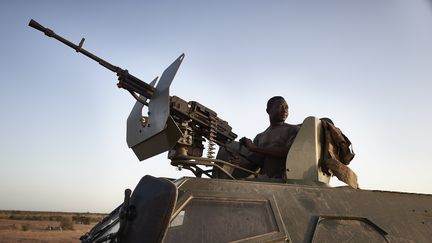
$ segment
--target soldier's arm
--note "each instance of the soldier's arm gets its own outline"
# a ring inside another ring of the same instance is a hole
[[[250,151],[256,153],[264,155],[278,158],[286,158],[289,148],[281,147],[261,147],[252,143],[246,146]]]
[[[253,143],[251,139],[245,138],[242,139],[243,144],[248,148],[248,150],[254,153],[266,156],[269,156],[279,158],[286,158],[289,148],[281,147],[265,147],[259,146],[257,142],[258,138],[258,136],[254,139]]]

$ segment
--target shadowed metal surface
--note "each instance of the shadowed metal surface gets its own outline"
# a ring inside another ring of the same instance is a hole
[[[243,181],[236,181],[194,178],[187,178],[179,187],[179,192],[186,192],[179,197],[174,214],[181,212],[190,203],[201,198],[209,198],[213,200],[262,200],[271,202],[271,217],[281,218],[281,225],[278,229],[280,234],[285,234],[283,229],[286,228],[286,238],[290,238],[292,242],[361,242],[361,239],[367,239],[371,242],[428,242],[432,237],[432,195],[362,190],[347,188],[334,188],[315,186],[268,183]],[[236,222],[229,223],[236,225],[220,234],[234,234],[245,221],[240,219]],[[196,219],[202,224],[207,225],[206,230],[210,231],[214,230],[212,226],[206,223],[208,220],[204,212],[202,217]],[[284,237],[276,236],[265,240],[283,241]],[[194,228],[183,228],[187,232],[194,231]],[[209,242],[221,242],[217,238]],[[263,241],[258,236],[255,241]],[[218,235],[213,231],[211,234]]]

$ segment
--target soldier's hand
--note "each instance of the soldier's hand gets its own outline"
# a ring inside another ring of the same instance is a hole
[[[237,155],[233,155],[233,156],[229,158],[228,162],[229,162],[235,165],[240,165],[241,161],[239,156]]]
[[[255,145],[252,141],[251,139],[244,137],[240,139],[240,143],[250,150],[251,148],[255,147]]]

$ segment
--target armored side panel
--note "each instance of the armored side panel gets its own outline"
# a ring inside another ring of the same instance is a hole
[[[429,242],[432,237],[432,195],[377,191],[353,189],[349,187],[335,188],[327,187],[324,183],[299,180],[290,180],[291,184],[214,179],[192,178],[182,178],[174,182],[177,188],[178,196],[169,224],[166,228],[158,228],[152,231],[151,235],[161,235],[166,233],[162,243],[199,242],[288,242],[297,243],[314,242]],[[154,191],[151,186],[145,190],[139,190],[136,194],[145,196],[135,199],[135,205],[146,205],[134,224],[134,239],[147,240],[145,229],[153,224],[161,225],[157,218],[151,216],[153,211],[158,213],[172,207],[157,203],[161,187]],[[85,236],[86,242],[110,242],[101,240],[105,236],[118,231],[119,225],[117,208],[105,221],[94,227],[102,232],[93,230]],[[171,187],[167,192],[174,191]]]
[[[432,237],[432,195],[362,190],[354,189],[347,187],[339,188],[305,185],[285,184],[193,178],[186,178],[178,185],[180,194],[172,220],[167,232],[164,242],[291,242],[295,243],[314,242],[429,242]]]

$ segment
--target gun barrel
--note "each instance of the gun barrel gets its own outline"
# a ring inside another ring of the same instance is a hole
[[[82,38],[81,42],[77,45],[58,35],[50,29],[43,26],[36,21],[31,19],[28,25],[42,32],[49,37],[51,37],[61,42],[75,50],[94,60],[106,68],[116,73],[119,78],[119,82],[118,87],[126,89],[131,92],[135,92],[149,99],[152,97],[155,91],[154,87],[148,84],[136,77],[130,74],[125,70],[108,62],[86,50],[82,48],[85,39]]]
[[[37,22],[35,20],[31,19],[29,23],[29,26],[34,28],[43,32],[45,32],[46,28],[41,25]]]

